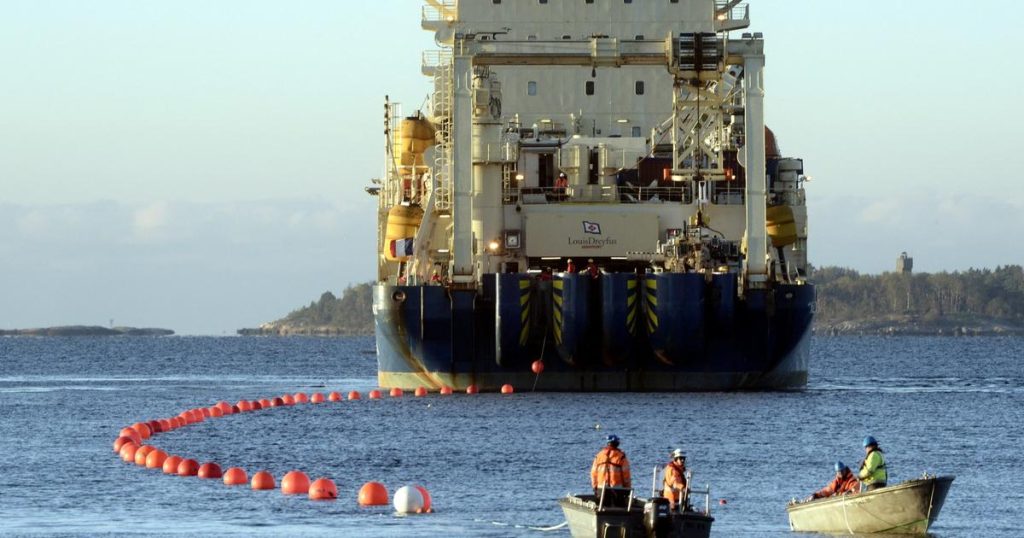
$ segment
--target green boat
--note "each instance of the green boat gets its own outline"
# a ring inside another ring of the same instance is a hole
[[[921,478],[866,492],[824,498],[801,503],[791,503],[787,508],[791,530],[799,532],[813,532],[833,534],[865,534],[880,533],[925,535],[938,516],[955,476],[925,476]]]

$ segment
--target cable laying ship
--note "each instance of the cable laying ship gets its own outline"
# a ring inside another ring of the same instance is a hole
[[[749,7],[735,0],[427,0],[422,9],[422,28],[433,32],[440,50],[424,53],[422,71],[434,81],[428,107],[404,117],[398,103],[386,101],[386,174],[366,190],[378,197],[378,279],[373,293],[380,386],[494,390],[505,383],[549,391],[677,391],[800,388],[806,386],[809,337],[815,302],[814,286],[808,281],[807,224],[802,160],[782,157],[763,116],[764,39],[760,33],[731,33],[749,27]]]

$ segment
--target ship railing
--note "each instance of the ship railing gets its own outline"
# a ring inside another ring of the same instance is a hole
[[[516,187],[511,185],[503,190],[503,203],[511,205],[517,204],[522,205],[552,204],[573,202],[614,203],[639,204],[644,203],[680,203],[689,204],[693,203],[692,190],[687,186],[654,186],[650,187],[630,186],[601,186],[598,195],[590,200],[574,194],[574,186],[564,187]]]
[[[422,8],[422,23],[454,22],[457,18],[458,6],[457,0],[427,0],[425,5]]]
[[[717,30],[722,31],[736,30],[748,27],[750,23],[750,19],[749,4],[745,2],[738,2],[731,0],[716,0],[716,24]]]
[[[451,49],[447,50],[427,50],[422,53],[421,68],[421,72],[427,76],[435,76],[439,68],[448,65],[451,61]]]

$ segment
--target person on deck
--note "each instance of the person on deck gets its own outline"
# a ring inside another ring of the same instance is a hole
[[[567,261],[566,268],[566,272],[571,274],[576,272],[576,267],[572,259],[570,257]]]
[[[566,174],[562,171],[558,176],[555,183],[555,192],[559,199],[564,195],[568,186],[568,180]]]
[[[812,494],[808,500],[817,499],[847,494],[858,493],[860,490],[860,482],[848,467],[840,461],[835,462],[835,470],[836,474],[831,482],[819,491]]]
[[[591,279],[598,279],[600,276],[600,270],[596,263],[595,263],[593,259],[588,259],[588,265],[586,270]]]
[[[880,448],[875,438],[869,435],[864,438],[863,444],[866,455],[859,469],[858,476],[865,490],[869,491],[880,488],[885,487],[887,483],[887,471],[883,452]]]
[[[619,437],[610,433],[607,437],[606,446],[599,451],[594,459],[591,470],[591,481],[596,496],[600,498],[602,488],[631,489],[631,477],[628,459],[624,452],[618,448],[620,443]]]
[[[676,448],[671,454],[672,460],[665,466],[663,474],[663,497],[669,500],[671,509],[675,511],[677,504],[685,501],[685,492],[687,487],[685,457],[682,449]]]

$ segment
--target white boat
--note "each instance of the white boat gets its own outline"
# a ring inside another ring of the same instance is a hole
[[[790,504],[787,508],[791,530],[801,532],[814,532],[834,534],[866,534],[879,533],[924,535],[938,516],[955,476],[925,476],[921,478],[866,492],[823,498],[801,503]]]

